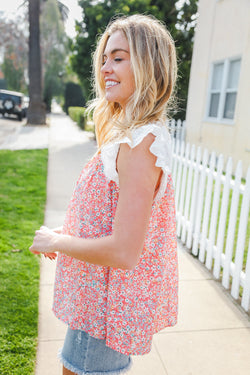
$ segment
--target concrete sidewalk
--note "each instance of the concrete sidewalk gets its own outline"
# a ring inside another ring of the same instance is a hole
[[[133,357],[134,366],[127,375],[250,375],[250,320],[223,290],[219,283],[214,281],[210,273],[179,244],[178,252],[179,256],[180,289],[179,296],[180,303],[179,314],[179,322],[176,327],[166,329],[154,336],[152,352],[144,357]],[[45,224],[50,227],[62,225],[66,209],[76,180],[82,168],[94,153],[96,149],[95,142],[89,138],[87,133],[80,131],[65,115],[52,115],[50,119],[50,126],[48,135],[49,157],[46,215]],[[57,352],[63,343],[66,327],[56,319],[51,311],[55,266],[55,262],[42,258],[41,263],[40,295],[39,304],[39,337],[37,359],[36,375],[61,375],[61,366],[57,358]]]
[[[96,151],[96,143],[90,139],[89,133],[81,131],[67,116],[58,114],[50,116],[49,147],[48,178],[47,181],[47,197],[45,217],[45,225],[51,228],[59,226],[63,224],[65,213],[76,181],[83,167],[86,163]],[[36,375],[58,375],[62,373],[61,366],[57,358],[58,349],[62,346],[66,330],[66,326],[55,317],[51,310],[52,303],[54,278],[56,262],[41,257],[40,289],[39,308],[39,333],[37,358]]]

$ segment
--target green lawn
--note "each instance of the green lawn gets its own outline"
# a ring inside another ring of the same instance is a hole
[[[46,184],[48,151],[44,150],[28,150],[24,151],[0,151],[0,283],[0,375],[27,375],[34,374],[38,327],[39,264],[39,258],[30,253],[28,249],[32,241],[35,230],[43,223],[46,198]]]

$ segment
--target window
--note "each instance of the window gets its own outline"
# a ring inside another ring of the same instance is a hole
[[[234,118],[238,86],[241,60],[239,59],[227,59],[222,62],[214,63],[212,69],[212,74],[209,93],[209,99],[207,115],[208,119],[213,119],[218,121],[222,121],[231,122]]]

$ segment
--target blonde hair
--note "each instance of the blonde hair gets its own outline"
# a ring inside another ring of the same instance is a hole
[[[96,98],[90,105],[89,109],[94,109],[93,114],[93,118],[96,129],[96,135],[99,148],[100,147],[114,138],[122,138],[125,134],[129,135],[131,130],[148,123],[157,121],[166,122],[166,110],[175,85],[177,73],[177,67],[175,47],[174,42],[170,34],[160,22],[151,16],[139,15],[133,15],[131,16],[118,18],[110,23],[99,40],[94,56],[94,80],[95,84]],[[117,31],[122,31],[127,39],[129,45],[131,64],[135,82],[135,90],[128,102],[124,111],[118,103],[114,102],[108,102],[105,97],[105,83],[101,71],[104,52],[109,36]]]

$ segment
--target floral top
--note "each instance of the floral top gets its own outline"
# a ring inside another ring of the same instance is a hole
[[[68,208],[62,233],[84,238],[95,238],[111,235],[119,194],[119,182],[116,170],[116,158],[120,143],[128,143],[132,148],[140,143],[147,134],[151,133],[156,137],[149,149],[157,158],[156,165],[162,168],[163,173],[159,189],[153,203],[151,216],[143,250],[138,263],[134,270],[124,270],[90,264],[59,253],[57,264],[53,309],[56,316],[67,324],[73,329],[80,329],[99,339],[106,339],[106,345],[111,348],[124,354],[140,355],[148,353],[151,349],[153,334],[166,327],[175,325],[177,321],[177,293],[178,284],[177,255],[174,195],[170,171],[171,153],[171,143],[167,129],[159,124],[148,124],[132,131],[132,139],[126,138],[111,144],[105,145],[99,154],[95,155],[83,170],[79,178]]]

